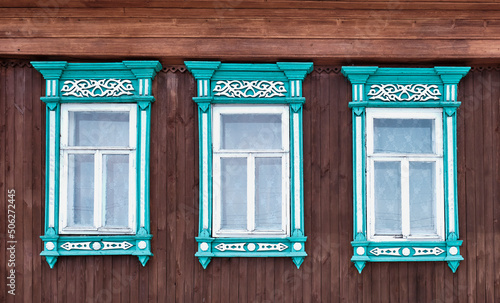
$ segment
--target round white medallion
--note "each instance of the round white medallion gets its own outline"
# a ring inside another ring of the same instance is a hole
[[[99,250],[101,248],[101,244],[99,242],[95,242],[92,244],[92,248],[95,250]]]
[[[300,251],[302,248],[302,244],[297,242],[298,243],[294,243],[293,247],[295,251]]]
[[[404,256],[409,256],[410,254],[410,249],[408,248],[403,248],[402,253]]]
[[[256,249],[256,245],[254,243],[250,243],[247,245],[247,249],[250,251],[254,251]]]
[[[145,249],[147,247],[147,243],[144,241],[139,241],[138,243],[138,247],[141,249]]]
[[[357,247],[356,251],[357,255],[364,255],[365,251],[364,247]]]
[[[206,251],[210,248],[209,247],[208,243],[204,242],[200,244],[200,248],[202,251]]]
[[[47,242],[45,246],[47,250],[53,250],[55,247],[54,243],[52,242]]]
[[[458,254],[458,250],[457,247],[452,247],[449,249],[449,253],[452,255],[454,255]]]

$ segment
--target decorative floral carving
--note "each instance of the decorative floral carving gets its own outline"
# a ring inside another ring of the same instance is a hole
[[[237,80],[228,80],[224,81],[217,81],[213,91],[215,94],[215,96],[225,96],[231,98],[257,98],[261,97],[266,98],[270,98],[278,96],[285,96],[286,90],[283,82],[279,81],[275,81],[257,80],[253,81]]]
[[[63,96],[88,97],[116,97],[124,95],[133,95],[132,91],[134,90],[131,80],[112,79],[89,80],[85,79],[80,79],[78,80],[69,80],[64,82],[64,85],[60,91],[63,92]]]
[[[393,101],[419,101],[424,102],[430,100],[439,100],[439,96],[442,96],[437,85],[419,84],[410,84],[406,85],[394,84],[376,84],[372,85],[367,95],[370,96],[370,100]]]

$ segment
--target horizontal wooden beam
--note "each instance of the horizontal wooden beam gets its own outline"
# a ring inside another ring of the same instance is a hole
[[[207,39],[185,38],[109,38],[105,39],[93,38],[69,38],[65,39],[51,38],[0,38],[0,56],[9,57],[56,57],[117,59],[133,58],[142,59],[166,59],[173,63],[178,63],[184,60],[198,60],[202,59],[232,61],[312,60],[317,63],[382,62],[433,62],[442,61],[486,63],[500,60],[500,40],[485,39],[471,40],[446,40],[360,39],[233,39],[213,38]]]

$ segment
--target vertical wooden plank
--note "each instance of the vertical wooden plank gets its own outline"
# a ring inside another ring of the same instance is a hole
[[[15,245],[16,250],[15,254],[16,286],[16,293],[21,296],[17,297],[16,301],[21,299],[25,294],[18,291],[24,289],[25,270],[24,257],[25,246],[26,242],[24,236],[24,224],[28,222],[23,221],[26,201],[26,191],[23,180],[24,170],[24,160],[25,154],[29,153],[29,150],[24,150],[23,145],[24,123],[27,122],[24,116],[25,86],[24,72],[22,68],[14,67],[15,78],[14,89],[15,93],[14,98],[15,135],[14,144],[15,151],[14,164],[14,178],[16,193],[15,199],[16,211],[15,225],[16,239],[17,243]],[[30,296],[30,290],[26,295],[28,300]]]
[[[167,210],[166,224],[167,230],[167,236],[166,247],[168,248],[166,252],[167,262],[167,268],[166,293],[169,298],[175,298],[176,288],[176,264],[175,260],[176,234],[176,203],[177,199],[176,182],[176,167],[177,159],[176,146],[175,119],[178,103],[177,93],[179,89],[176,76],[172,73],[166,73],[166,86],[168,98],[165,106],[167,107],[167,118],[165,122],[166,126],[166,155],[168,158],[166,163],[167,177],[167,194],[166,198]]]
[[[151,157],[151,195],[150,199],[151,203],[151,208],[155,213],[151,212],[151,216],[156,220],[156,228],[154,252],[155,258],[155,262],[158,268],[158,278],[156,286],[159,300],[162,298],[168,298],[167,287],[164,286],[167,279],[167,250],[172,248],[167,246],[167,216],[167,207],[168,201],[164,201],[167,196],[167,163],[169,160],[167,152],[167,141],[171,139],[167,137],[167,128],[165,124],[167,120],[167,108],[169,100],[167,96],[167,84],[166,73],[160,71],[157,75],[153,83],[154,93],[156,100],[151,109],[152,117],[151,145],[150,149]]]
[[[275,302],[274,295],[275,297],[274,281],[275,277],[274,270],[274,258],[265,258],[265,277],[264,300],[268,300],[272,302]]]
[[[0,66],[0,88],[0,152],[0,177],[0,191],[3,195],[7,195],[10,184],[7,183],[7,170],[8,166],[7,161],[7,130],[9,129],[7,121],[8,118],[6,109],[7,105],[7,90],[8,92],[6,77],[6,67]],[[10,269],[6,266],[8,258],[6,258],[6,245],[5,241],[0,241],[0,264],[5,267],[5,271],[1,271],[6,273]],[[7,283],[1,283],[4,285],[0,285],[0,301],[5,302],[7,301]],[[6,223],[7,203],[0,203],[0,221]],[[5,235],[7,234],[7,224],[0,224],[0,234]]]
[[[247,302],[254,302],[255,300],[255,296],[257,289],[256,290],[256,285],[258,278],[256,271],[256,258],[248,258],[247,261],[247,268],[248,272],[246,273],[247,275],[246,283],[247,285]]]
[[[340,282],[341,300],[347,301],[351,301],[351,294],[349,293],[350,283],[353,283],[354,276],[358,274],[353,264],[350,260],[352,256],[353,251],[350,243],[353,239],[352,228],[353,224],[352,217],[352,148],[352,114],[351,109],[347,106],[346,102],[351,95],[345,94],[346,97],[341,98],[344,102],[339,105],[339,117],[341,150],[340,151],[340,181],[339,185],[340,197],[339,201],[346,201],[339,206],[339,216],[340,254]],[[344,79],[345,89],[351,90],[347,80]]]
[[[150,175],[150,191],[149,195],[150,207],[150,231],[153,236],[152,242],[151,242],[153,250],[153,257],[149,259],[147,264],[148,270],[149,289],[148,290],[148,299],[152,302],[158,302],[158,280],[159,282],[158,274],[159,268],[162,261],[157,258],[155,253],[155,249],[158,245],[157,233],[159,221],[158,212],[156,201],[157,195],[157,190],[155,186],[158,180],[157,169],[161,164],[156,157],[157,145],[153,145],[154,140],[153,139],[158,132],[157,125],[152,118],[157,116],[156,107],[154,103],[150,105],[150,156],[150,163],[149,167]],[[151,89],[153,96],[156,96],[157,90],[157,81],[153,81],[151,85]],[[156,160],[153,163],[152,159]]]
[[[398,287],[399,295],[398,293],[399,302],[405,302],[409,300],[409,286],[408,281],[409,283],[408,272],[408,264],[407,262],[403,262],[398,265],[399,289]]]
[[[187,283],[185,284],[186,302],[194,302],[194,289],[195,281],[194,270],[196,259],[193,255],[197,249],[197,245],[193,238],[197,236],[197,221],[195,220],[196,212],[195,208],[196,204],[195,195],[196,187],[194,183],[195,167],[196,158],[195,155],[195,144],[197,129],[195,126],[195,120],[197,119],[195,103],[191,101],[194,94],[194,82],[188,74],[177,73],[183,80],[183,92],[181,101],[184,108],[186,137],[185,146],[186,155],[185,162],[185,182],[186,186],[185,201],[185,211],[186,247],[185,251],[186,257],[185,261],[186,273],[186,279]],[[234,279],[237,284],[238,279]]]
[[[311,77],[314,82],[319,77],[324,77],[328,78],[329,82],[328,86],[331,86],[328,96],[325,97],[329,103],[330,116],[327,126],[330,130],[330,140],[328,150],[330,157],[331,165],[329,174],[330,182],[330,196],[329,205],[327,209],[329,214],[329,234],[330,242],[331,260],[329,269],[331,278],[328,289],[331,294],[331,301],[338,301],[340,298],[340,262],[345,262],[340,257],[340,249],[345,244],[340,242],[339,230],[344,230],[344,227],[339,226],[339,209],[343,203],[351,204],[340,196],[339,184],[340,166],[340,136],[339,113],[339,107],[346,106],[347,100],[342,92],[346,92],[345,84],[343,80],[343,76],[330,73],[313,73]]]
[[[492,278],[494,287],[493,296],[493,302],[500,302],[500,219],[500,205],[495,201],[499,201],[500,196],[500,133],[495,127],[493,147],[495,147],[494,152],[495,174],[493,186],[494,186],[494,191],[493,218],[494,218],[492,227],[493,231],[493,247],[492,251],[494,259],[494,266],[488,265],[493,267],[494,275]],[[498,125],[500,118],[500,95],[500,72],[498,68],[493,70],[492,83],[492,105],[494,113],[494,120],[496,125]]]
[[[485,129],[483,112],[484,106],[483,91],[484,83],[483,72],[479,73],[476,73],[474,79],[474,98],[480,102],[481,104],[474,113],[474,123],[475,154],[474,165],[476,172],[475,186],[476,190],[475,194],[476,198],[475,202],[476,228],[476,254],[475,258],[476,264],[476,293],[475,300],[479,302],[484,302],[485,297],[484,264],[485,253],[484,248],[485,243],[484,230],[484,205],[485,201],[484,166],[484,135]]]
[[[493,133],[496,126],[494,122],[494,115],[497,109],[493,106],[492,95],[492,71],[488,70],[482,72],[483,93],[482,91],[483,117],[484,155],[483,172],[482,176],[484,189],[484,210],[482,223],[483,227],[483,245],[484,253],[481,264],[483,268],[484,290],[483,302],[493,302],[494,285],[493,284],[494,279],[493,266],[491,266],[494,262],[493,226],[494,216],[493,218],[494,208],[494,163],[493,158],[495,142],[495,138]]]
[[[237,278],[233,277],[230,278],[233,279],[237,279],[238,281],[238,285],[237,283],[238,289],[238,296],[236,302],[246,303],[248,299],[248,281],[254,277],[249,277],[248,258],[241,258],[238,269],[238,274]]]
[[[331,185],[330,180],[330,175],[331,157],[329,149],[330,145],[330,128],[325,126],[329,125],[330,115],[329,106],[331,102],[330,93],[329,76],[327,73],[324,77],[320,77],[317,82],[319,86],[319,96],[317,100],[320,111],[319,123],[322,127],[320,141],[318,143],[320,150],[320,200],[318,201],[321,206],[321,211],[318,218],[321,225],[319,241],[321,252],[320,302],[331,302],[330,284],[331,280],[331,252],[330,247],[331,243],[330,230],[330,207],[331,203],[330,194]]]
[[[42,250],[42,242],[39,237],[43,234],[44,198],[44,172],[43,167],[44,155],[43,151],[45,134],[43,115],[45,109],[44,105],[39,99],[42,94],[42,81],[41,76],[35,69],[31,68],[32,85],[31,94],[33,113],[33,158],[32,162],[33,182],[33,222],[31,238],[33,244],[33,302],[42,302],[42,272],[43,260],[39,254]],[[3,116],[1,109],[4,106],[0,105],[0,117]],[[0,175],[3,170],[0,164]],[[3,87],[2,82],[0,79],[0,87]],[[0,144],[0,150],[3,150],[1,143]],[[0,159],[0,163],[4,161]],[[0,180],[0,184],[4,182]],[[0,99],[0,104],[3,102]]]
[[[176,183],[178,198],[176,202],[176,239],[177,239],[175,248],[176,272],[176,295],[175,297],[177,302],[184,302],[185,298],[184,287],[186,276],[185,262],[186,256],[185,250],[186,246],[185,219],[186,215],[185,208],[181,204],[185,203],[185,182],[181,176],[185,171],[186,167],[185,138],[185,133],[184,106],[180,103],[182,99],[180,98],[177,100],[178,104],[175,118],[176,124],[176,128],[175,132],[176,138],[176,151],[177,155],[176,160],[176,171],[177,179],[181,181]],[[180,94],[183,95],[183,88],[182,81],[179,79]]]
[[[24,127],[22,135],[23,139],[22,147],[24,151],[22,164],[23,176],[23,182],[22,184],[24,197],[23,204],[24,212],[19,214],[22,218],[23,226],[24,230],[22,236],[24,249],[23,260],[24,258],[23,266],[24,276],[23,285],[24,293],[23,295],[25,300],[33,300],[33,243],[31,240],[33,221],[33,172],[32,167],[33,153],[32,140],[33,118],[32,89],[32,78],[31,71],[29,67],[20,68],[23,74],[23,85],[24,89],[22,114],[24,118]]]
[[[457,302],[465,302],[467,298],[467,278],[468,274],[467,251],[468,244],[466,227],[467,225],[467,205],[469,196],[468,192],[469,168],[467,167],[469,154],[467,154],[467,146],[466,141],[468,137],[467,129],[472,127],[472,120],[470,118],[473,108],[472,97],[472,76],[474,72],[472,71],[459,83],[458,92],[458,100],[462,101],[462,106],[458,109],[457,120],[457,166],[458,170],[457,181],[458,209],[460,239],[464,241],[460,251],[465,260],[461,262],[466,266],[460,266],[456,272],[457,277],[453,282],[453,297],[457,296]]]

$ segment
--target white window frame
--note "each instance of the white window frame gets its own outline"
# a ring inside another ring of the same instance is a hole
[[[120,104],[113,103],[103,104],[93,104],[69,103],[67,104],[61,104],[61,117],[60,166],[60,181],[59,230],[60,234],[136,234],[136,170],[137,136],[137,105],[128,103]],[[129,147],[104,147],[82,146],[69,146],[69,136],[71,132],[69,128],[69,113],[79,111],[94,112],[129,112]],[[68,162],[70,154],[94,154],[94,223],[91,228],[83,227],[68,226],[69,211],[67,197],[69,184],[69,167]],[[129,180],[128,227],[104,227],[105,213],[104,196],[105,194],[103,168],[102,160],[104,155],[116,155],[118,154],[129,155]]]
[[[444,178],[443,171],[443,110],[440,108],[366,108],[366,152],[367,166],[366,170],[367,190],[367,217],[368,241],[383,241],[430,240],[443,241],[445,232],[444,223],[444,186],[443,182]],[[374,137],[373,120],[377,118],[388,119],[434,119],[434,141],[435,152],[431,154],[397,153],[386,154],[373,152],[374,145],[373,141]],[[403,236],[375,235],[375,220],[376,222],[374,199],[374,161],[401,162],[401,194],[402,232]],[[436,226],[437,234],[411,236],[410,231],[409,177],[409,161],[436,162],[436,168],[435,184],[436,194]]]
[[[252,238],[267,237],[288,237],[290,234],[290,199],[289,195],[290,189],[290,147],[289,112],[290,110],[288,105],[230,105],[218,104],[213,106],[212,124],[213,160],[213,216],[212,225],[214,237],[248,237]],[[222,149],[220,137],[221,131],[221,114],[280,114],[282,121],[282,144],[281,149],[271,150],[267,149],[263,150],[244,150]],[[281,223],[282,229],[279,231],[273,231],[255,230],[255,157],[274,157],[282,159],[282,219]],[[220,166],[221,158],[227,158],[242,157],[247,159],[247,231],[235,230],[221,230],[221,173]]]

